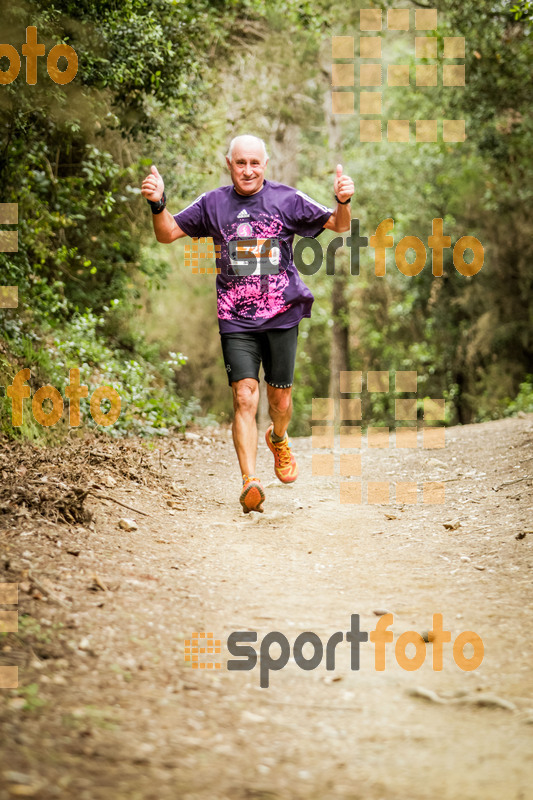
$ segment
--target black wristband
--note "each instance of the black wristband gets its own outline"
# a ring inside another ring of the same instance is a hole
[[[153,201],[147,200],[147,201],[151,208],[152,214],[158,214],[162,212],[166,207],[166,196],[164,191],[163,194],[159,201]]]
[[[343,202],[339,200],[337,196],[335,194],[335,198],[338,204],[345,205],[351,202],[351,197],[347,199],[347,200]]]

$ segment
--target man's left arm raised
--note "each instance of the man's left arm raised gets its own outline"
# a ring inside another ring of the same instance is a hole
[[[332,230],[336,232],[344,232],[350,230],[351,212],[349,200],[354,195],[354,185],[353,180],[342,172],[342,164],[337,164],[336,173],[334,184],[334,190],[337,202],[336,209],[324,225],[324,228]]]

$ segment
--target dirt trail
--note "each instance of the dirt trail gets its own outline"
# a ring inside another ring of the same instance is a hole
[[[20,689],[0,690],[0,800],[20,796],[85,800],[258,799],[443,800],[528,800],[532,795],[533,708],[531,571],[533,566],[533,416],[447,429],[445,450],[363,450],[364,480],[445,480],[446,505],[340,505],[338,478],[311,476],[311,439],[294,440],[302,474],[294,486],[283,486],[274,479],[270,454],[261,443],[257,471],[267,485],[266,514],[243,516],[238,505],[238,471],[227,430],[175,442],[164,463],[175,484],[172,493],[122,480],[107,494],[152,516],[145,516],[94,498],[88,502],[96,517],[91,527],[56,525],[19,517],[0,537],[0,581],[20,581],[21,636],[0,641],[0,664],[19,663]],[[232,631],[257,631],[256,651],[267,633],[279,630],[292,645],[300,632],[314,631],[324,644],[335,631],[349,631],[351,614],[359,614],[361,631],[372,631],[383,611],[393,613],[394,644],[386,644],[386,669],[374,669],[374,643],[361,643],[360,670],[350,669],[350,645],[344,640],[337,646],[335,670],[303,670],[291,659],[281,671],[271,671],[269,688],[260,688],[260,662],[250,671],[228,671],[226,640]],[[395,657],[395,641],[404,631],[429,631],[434,613],[441,613],[452,642],[463,630],[475,631],[484,642],[484,661],[475,671],[463,672],[454,662],[451,642],[443,646],[443,670],[433,672],[431,643],[424,663],[416,672],[400,668]],[[193,669],[184,659],[184,645],[193,632],[212,632],[222,641],[222,669]],[[128,533],[117,528],[120,517],[134,517],[139,529]]]

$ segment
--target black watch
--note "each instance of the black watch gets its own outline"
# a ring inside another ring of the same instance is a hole
[[[162,212],[166,207],[166,196],[164,191],[163,194],[159,201],[153,201],[147,200],[147,201],[151,208],[152,214],[158,214]]]
[[[345,205],[351,202],[351,197],[347,199],[347,200],[343,202],[339,200],[337,196],[335,194],[335,198],[338,204]]]

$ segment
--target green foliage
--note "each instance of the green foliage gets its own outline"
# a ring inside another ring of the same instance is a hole
[[[23,687],[19,687],[16,691],[17,696],[24,698],[25,702],[22,708],[25,711],[36,712],[46,704],[46,702],[43,698],[39,697],[39,683],[33,683]]]
[[[37,86],[27,86],[22,73],[12,85],[0,87],[0,201],[19,203],[19,253],[0,255],[1,283],[19,286],[21,308],[0,318],[18,365],[31,366],[36,379],[64,387],[70,365],[82,367],[91,390],[106,381],[124,392],[123,413],[115,431],[161,431],[199,413],[175,395],[196,392],[209,410],[229,412],[230,398],[220,364],[212,285],[184,274],[182,250],[177,244],[168,259],[152,238],[150,216],[139,192],[140,181],[154,162],[164,176],[172,212],[225,179],[224,150],[230,136],[248,130],[265,137],[270,155],[269,178],[296,185],[323,202],[332,203],[332,175],[338,159],[357,182],[352,214],[360,219],[361,235],[372,235],[381,219],[393,217],[395,245],[405,235],[417,236],[427,245],[432,218],[442,218],[453,245],[462,235],[477,236],[485,250],[485,263],[479,275],[467,279],[454,268],[451,249],[445,250],[443,278],[432,277],[430,249],[424,271],[413,279],[400,274],[389,250],[385,278],[374,276],[372,248],[361,251],[361,275],[347,277],[344,307],[335,314],[350,326],[351,369],[415,369],[419,374],[419,394],[449,399],[447,423],[481,420],[529,407],[527,373],[533,360],[532,293],[533,230],[528,210],[533,202],[532,50],[532,4],[527,0],[440,0],[437,37],[441,55],[444,35],[466,37],[466,87],[406,87],[384,92],[383,129],[389,119],[466,119],[465,143],[360,143],[357,117],[329,119],[331,35],[357,35],[360,2],[344,5],[287,0],[127,0],[122,3],[88,0],[17,1],[3,15],[4,40],[20,48],[26,25],[35,24],[47,50],[59,41],[69,42],[79,55],[79,74],[72,83],[61,87],[51,81],[40,58]],[[294,399],[296,432],[307,433],[311,398],[329,393],[333,279],[322,271],[305,279],[316,298],[312,319],[301,323]],[[412,32],[383,35],[385,63],[412,58]],[[391,398],[372,398],[371,421],[392,420]],[[0,378],[13,378],[13,357],[0,356]],[[168,351],[186,351],[190,362],[166,365]],[[23,435],[39,436],[27,413]],[[325,249],[330,233],[320,239]]]
[[[62,86],[54,83],[46,73],[46,59],[38,58],[37,84],[26,84],[24,65],[17,80],[0,88],[0,202],[18,203],[19,252],[0,254],[1,284],[18,286],[20,307],[16,314],[2,311],[1,321],[15,357],[36,370],[36,378],[62,388],[68,377],[59,366],[82,363],[86,380],[105,380],[121,389],[124,410],[112,431],[148,433],[184,425],[193,413],[194,403],[188,405],[176,396],[173,373],[184,361],[180,353],[172,363],[155,347],[148,353],[141,334],[131,334],[131,320],[139,295],[140,276],[151,286],[161,286],[166,278],[167,261],[143,248],[143,241],[151,237],[149,212],[138,187],[152,160],[143,153],[143,139],[154,142],[171,123],[177,157],[186,152],[198,124],[196,108],[219,58],[228,60],[236,44],[233,31],[235,20],[252,21],[264,10],[262,2],[230,0],[210,3],[205,0],[127,0],[118,4],[110,0],[46,0],[42,2],[16,0],[3,10],[2,33],[20,52],[27,25],[35,26],[46,51],[59,42],[69,43],[77,53],[79,65],[75,80]],[[28,414],[20,433],[37,439],[39,429]],[[0,402],[3,429],[9,433],[7,401]],[[114,311],[102,325],[101,319],[113,299]],[[242,38],[254,39],[253,29]]]
[[[505,412],[505,416],[511,416],[515,415],[519,412],[529,413],[533,413],[533,375],[527,375],[525,380],[520,384],[519,391],[514,400],[510,401]]]
[[[384,93],[383,129],[389,119],[466,119],[467,140],[463,143],[393,144],[388,142],[360,144],[357,121],[349,120],[341,127],[345,170],[356,177],[356,195],[352,205],[364,235],[372,235],[380,219],[394,218],[394,245],[405,235],[416,235],[426,244],[428,254],[425,270],[416,277],[404,277],[395,269],[393,252],[389,251],[386,278],[376,278],[372,273],[373,250],[363,250],[360,275],[349,299],[352,350],[358,361],[352,367],[417,369],[419,376],[419,392],[448,397],[453,408],[449,422],[466,422],[501,417],[533,360],[533,329],[531,315],[533,281],[530,268],[533,226],[525,211],[533,200],[533,169],[529,155],[533,146],[533,131],[530,114],[533,92],[530,77],[533,59],[531,22],[523,15],[517,22],[506,3],[445,1],[439,4],[438,46],[442,55],[443,36],[466,36],[466,83],[464,89],[441,87],[407,87]],[[463,235],[477,236],[483,246],[486,260],[480,273],[467,279],[454,268],[451,249],[445,250],[443,278],[431,276],[431,252],[427,247],[432,218],[442,218],[453,245]],[[405,52],[412,59],[412,43],[404,53],[404,34],[389,34],[383,37],[384,60],[405,63]],[[378,416],[386,416],[388,409],[377,407]],[[353,32],[348,28],[335,34]]]
[[[219,184],[224,167],[221,155],[230,136],[247,129],[265,138],[270,156],[267,177],[295,185],[321,202],[332,203],[332,176],[337,159],[355,179],[356,190],[351,213],[360,219],[361,235],[371,236],[382,219],[393,217],[395,246],[404,235],[418,236],[427,248],[427,262],[422,274],[407,278],[397,270],[392,249],[387,252],[387,276],[375,277],[373,249],[362,249],[360,276],[348,276],[343,317],[350,324],[350,369],[417,370],[419,395],[447,398],[447,425],[502,416],[532,360],[531,295],[532,226],[525,210],[531,205],[533,186],[530,154],[533,144],[529,110],[531,106],[531,24],[525,19],[516,22],[506,3],[480,3],[446,0],[439,4],[438,48],[441,55],[444,36],[466,36],[466,87],[442,87],[411,87],[384,91],[383,131],[389,119],[465,118],[468,139],[463,143],[360,143],[357,116],[328,120],[332,35],[357,35],[360,3],[318,9],[317,27],[294,27],[294,19],[277,16],[271,31],[224,72],[206,104],[202,97],[202,128],[186,164],[176,163],[176,187],[184,201]],[[316,297],[312,319],[301,322],[295,380],[293,433],[308,433],[312,396],[328,396],[330,370],[333,278],[325,274],[325,265],[316,275],[303,278]],[[173,280],[179,281],[180,307],[192,306],[203,324],[200,328],[189,320],[176,323],[175,339],[188,353],[187,337],[196,342],[201,329],[204,359],[195,352],[194,363],[202,363],[195,388],[211,408],[225,392],[224,377],[210,341],[217,336],[214,323],[206,328],[212,287],[186,280],[180,249],[172,249]],[[467,279],[454,268],[452,247],[464,235],[477,236],[485,250],[485,264],[478,275]],[[434,218],[442,218],[453,245],[444,251],[444,276],[433,277],[428,242]],[[384,63],[410,61],[414,75],[412,32],[383,34]],[[369,396],[368,421],[384,424],[395,420],[391,397]],[[159,150],[171,165],[173,152],[161,144]],[[326,233],[319,238],[324,250],[332,234]]]
[[[181,126],[193,118],[196,96],[201,93],[200,70],[207,67],[208,55],[199,53],[194,42],[216,36],[221,51],[232,15],[241,12],[240,3],[221,3],[214,7],[204,1],[193,3],[134,0],[119,4],[54,0],[45,4],[9,5],[4,26],[11,41],[25,41],[25,25],[36,25],[40,42],[68,41],[78,54],[79,70],[74,82],[63,86],[55,85],[46,74],[43,59],[39,60],[38,83],[30,87],[20,78],[0,91],[0,134],[5,145],[0,149],[0,174],[3,201],[19,203],[19,253],[0,255],[0,271],[6,282],[18,285],[22,301],[40,317],[62,320],[76,309],[88,306],[98,311],[113,297],[123,297],[131,288],[131,275],[145,270],[157,280],[163,277],[162,265],[152,260],[145,265],[140,257],[141,230],[138,220],[146,217],[146,204],[139,197],[140,170],[147,168],[134,137],[157,130],[162,108],[171,104]],[[49,303],[44,287],[53,285],[65,304]],[[221,17],[229,9],[230,20]]]
[[[99,386],[112,386],[121,397],[121,413],[114,425],[104,428],[109,435],[116,436],[132,433],[143,436],[167,434],[170,429],[183,429],[197,414],[197,404],[183,401],[176,396],[174,382],[176,374],[188,360],[182,353],[170,352],[164,361],[150,348],[142,342],[135,342],[136,357],[132,358],[122,349],[113,346],[109,334],[105,336],[106,315],[98,316],[88,309],[85,313],[76,313],[59,331],[51,329],[46,332],[22,334],[20,328],[12,322],[6,338],[11,352],[19,358],[22,365],[30,365],[34,386],[49,382],[65,398],[65,388],[69,382],[69,370],[77,367],[80,371],[80,384],[88,386],[88,397],[80,402],[82,420],[90,427],[97,427],[91,417],[89,403],[91,395]],[[25,427],[19,432],[33,439],[38,426],[33,419],[29,398],[25,403]],[[11,400],[4,398],[2,404],[3,432],[10,433]],[[111,317],[119,304],[118,300],[112,302],[112,308],[107,316]],[[67,428],[68,411],[64,411],[62,428]],[[11,365],[9,383],[18,369]],[[101,410],[107,410],[103,401]],[[18,431],[11,428],[12,435]]]
[[[533,14],[533,2],[530,0],[521,0],[510,8],[510,12],[514,14],[514,19],[517,20],[521,19],[524,17],[531,17]]]

